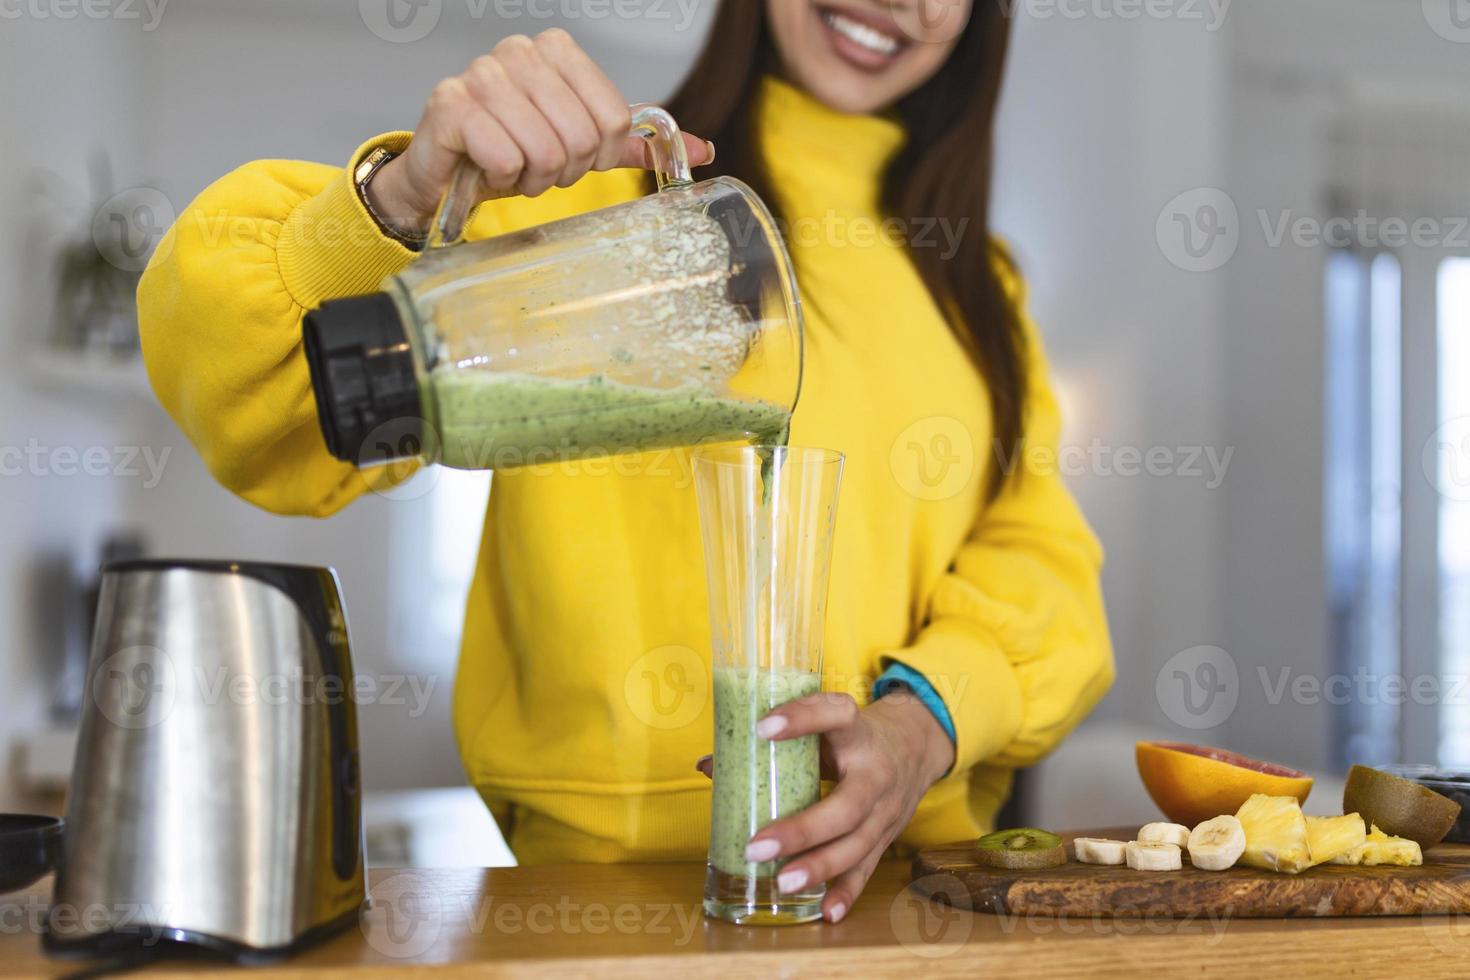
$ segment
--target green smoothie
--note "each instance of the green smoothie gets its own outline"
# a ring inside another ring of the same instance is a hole
[[[821,677],[816,673],[788,670],[764,670],[721,666],[713,668],[715,728],[710,860],[717,870],[738,877],[769,877],[775,875],[779,862],[749,863],[743,855],[750,836],[768,824],[811,806],[820,798],[819,741],[817,735],[776,742],[760,739],[754,732],[756,722],[776,706],[820,691]]]
[[[501,372],[458,370],[432,373],[426,394],[438,410],[433,420],[441,444],[439,461],[453,468],[483,470],[681,446],[746,439],[764,443],[781,439],[790,420],[787,410],[763,401],[718,397],[697,386],[668,389],[644,388],[593,377],[571,380]]]

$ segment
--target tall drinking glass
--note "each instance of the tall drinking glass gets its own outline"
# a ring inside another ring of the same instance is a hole
[[[818,736],[771,742],[756,735],[756,722],[776,706],[820,690],[822,647],[834,524],[843,460],[842,453],[821,449],[743,446],[706,448],[694,452],[694,472],[706,558],[712,633],[715,730],[711,831],[704,904],[707,915],[743,924],[785,924],[817,920],[826,887],[820,883],[792,894],[780,894],[775,883],[781,861],[748,862],[743,854],[751,836],[775,820],[792,815],[817,802],[820,790]]]

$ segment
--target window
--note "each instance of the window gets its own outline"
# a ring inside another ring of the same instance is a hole
[[[1440,763],[1449,767],[1470,768],[1470,694],[1465,689],[1470,673],[1470,258],[1452,257],[1441,262],[1437,275],[1438,427],[1434,436],[1432,459],[1437,468],[1434,481],[1438,491],[1438,566],[1440,649],[1445,695],[1440,714]]]
[[[1402,283],[1398,260],[1389,254],[1366,255],[1340,250],[1329,257],[1326,274],[1325,477],[1324,537],[1328,592],[1329,635],[1334,672],[1349,677],[1383,678],[1400,672],[1400,593],[1401,351]],[[1334,713],[1336,762],[1388,763],[1400,757],[1399,714],[1391,699],[1353,696]]]

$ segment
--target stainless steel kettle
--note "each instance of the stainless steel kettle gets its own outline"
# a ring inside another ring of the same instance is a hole
[[[57,953],[108,954],[159,939],[200,946],[245,959],[283,955],[354,921],[366,897],[356,722],[346,619],[334,571],[325,568],[215,561],[127,561],[104,568],[84,709],[46,948]]]

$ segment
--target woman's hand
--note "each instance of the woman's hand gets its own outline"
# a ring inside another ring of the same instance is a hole
[[[367,187],[373,210],[398,232],[419,235],[426,229],[459,161],[467,155],[484,173],[483,199],[523,194],[534,198],[553,186],[568,187],[590,171],[646,166],[644,140],[629,135],[631,120],[627,102],[615,86],[564,29],[550,29],[533,38],[519,35],[502,40],[491,52],[476,59],[464,73],[443,80],[433,89],[408,149],[383,167]],[[691,165],[704,165],[714,158],[712,143],[684,134]]]
[[[778,874],[778,887],[784,892],[798,891],[815,881],[829,882],[822,915],[832,922],[839,921],[853,905],[887,848],[907,825],[924,793],[952,767],[955,751],[947,734],[920,700],[908,692],[895,692],[860,710],[850,695],[824,693],[786,703],[761,719],[756,730],[760,736],[774,741],[821,734],[824,777],[838,781],[830,794],[801,813],[766,826],[750,839],[745,858],[756,862],[791,857]],[[709,763],[701,759],[699,768],[709,774]]]

